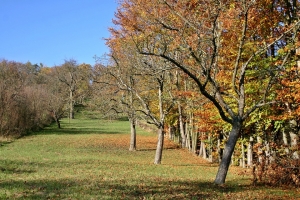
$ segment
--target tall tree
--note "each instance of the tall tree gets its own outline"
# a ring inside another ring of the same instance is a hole
[[[75,94],[76,90],[77,92],[79,82],[81,78],[80,75],[81,77],[80,70],[79,72],[77,61],[70,59],[72,60],[66,60],[64,64],[61,66],[59,66],[55,67],[57,75],[58,80],[60,81],[66,86],[69,96],[68,101],[69,99],[69,117],[70,119],[74,119],[74,114]]]
[[[158,58],[150,58],[142,56],[134,50],[134,44],[130,38],[124,38],[120,39],[121,36],[117,32],[112,31],[113,36],[107,41],[111,49],[111,55],[115,62],[116,67],[112,70],[112,74],[118,81],[118,85],[125,89],[122,90],[129,92],[129,102],[127,104],[131,111],[131,114],[142,113],[142,116],[150,123],[155,125],[158,129],[158,140],[154,164],[160,164],[162,159],[162,155],[165,130],[164,132],[165,125],[164,123],[166,114],[170,109],[171,105],[165,105],[166,101],[169,101],[164,92],[164,85],[166,80],[164,68],[168,63]],[[136,99],[138,107],[132,107],[133,99]],[[131,141],[134,141],[133,136]],[[155,103],[159,106],[157,108]]]

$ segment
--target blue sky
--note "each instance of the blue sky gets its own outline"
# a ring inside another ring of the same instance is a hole
[[[5,59],[11,61],[25,62],[29,61],[33,64],[38,64],[42,63],[47,67],[63,64],[65,60],[74,59],[81,63],[95,64],[94,55],[101,56],[109,52],[103,39],[109,37],[108,27],[113,26],[112,22],[117,6],[116,0],[0,0],[0,60]]]

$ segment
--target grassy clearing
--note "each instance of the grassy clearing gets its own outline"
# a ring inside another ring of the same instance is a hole
[[[62,129],[58,130],[55,126],[50,127],[39,133],[22,138],[10,143],[3,143],[0,149],[0,199],[295,199],[300,198],[300,189],[282,188],[272,188],[260,186],[252,187],[250,177],[242,169],[231,167],[225,186],[221,187],[212,184],[218,167],[214,164],[209,164],[186,151],[167,141],[163,155],[163,164],[158,166],[153,164],[156,142],[156,135],[138,129],[138,151],[128,152],[129,142],[129,124],[125,121],[103,121],[96,119],[75,119],[70,122],[66,119],[62,121]]]

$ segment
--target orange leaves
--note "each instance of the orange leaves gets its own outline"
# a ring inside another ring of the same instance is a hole
[[[176,96],[178,96],[180,98],[193,99],[191,98],[199,97],[199,93],[198,92],[190,91],[177,91],[175,92]]]
[[[200,132],[215,132],[219,130],[222,125],[220,118],[216,109],[211,103],[205,103],[200,109],[196,110],[194,114],[196,123],[198,128]]]

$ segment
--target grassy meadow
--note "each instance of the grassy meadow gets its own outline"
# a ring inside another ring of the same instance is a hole
[[[156,134],[138,129],[137,144],[138,151],[128,152],[130,132],[128,121],[114,121],[85,118],[81,116],[81,118],[72,120],[64,119],[62,123],[62,129],[57,129],[55,125],[51,126],[40,132],[12,141],[2,141],[0,149],[0,199],[296,199],[300,198],[300,190],[296,188],[289,188],[258,186],[251,186],[251,176],[243,169],[231,166],[225,186],[219,186],[212,184],[217,171],[217,165],[209,163],[191,154],[186,150],[179,149],[176,145],[166,140],[162,163],[162,165],[153,165],[156,143]]]

